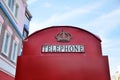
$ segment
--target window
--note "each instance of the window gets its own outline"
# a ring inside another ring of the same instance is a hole
[[[23,39],[25,39],[28,35],[27,31],[25,29],[23,32]]]
[[[25,23],[28,27],[29,26],[29,22],[30,22],[26,16],[25,17]]]
[[[15,16],[17,19],[18,13],[18,11],[19,7],[16,3],[15,8]]]
[[[11,36],[8,32],[6,29],[3,41],[2,49],[2,53],[6,56],[8,56],[9,52],[10,44],[11,40]]]
[[[0,23],[0,35],[1,33],[2,27],[2,23]]]
[[[13,41],[12,49],[11,60],[16,63],[17,58],[18,46],[17,42],[14,40]]]
[[[13,0],[8,0],[8,4],[9,8],[13,11],[14,9],[14,5],[15,1]]]
[[[3,0],[7,3],[9,1],[7,0]]]
[[[15,18],[19,17],[18,16],[19,6],[17,2],[15,1],[17,0],[5,0],[5,2],[7,5],[10,11],[14,17]]]

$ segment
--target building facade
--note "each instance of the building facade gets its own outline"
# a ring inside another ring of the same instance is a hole
[[[20,55],[21,55],[22,43],[22,42],[27,36],[29,32],[29,23],[31,19],[31,15],[28,10],[27,7],[26,0],[0,0],[0,80],[14,80],[16,69],[17,56]],[[26,36],[24,36],[24,35],[26,31]]]
[[[118,65],[117,68],[117,72],[113,75],[112,75],[111,79],[114,80],[120,80],[120,65]]]

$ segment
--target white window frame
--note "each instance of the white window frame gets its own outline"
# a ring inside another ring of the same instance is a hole
[[[27,38],[27,34],[28,35],[26,30],[24,28],[23,33],[23,39]]]
[[[13,13],[15,5],[15,0],[10,0],[12,1],[8,0],[8,6]]]
[[[19,9],[19,6],[16,2],[15,6],[14,13],[15,18],[18,18],[18,15],[19,11],[18,13]]]
[[[2,23],[0,23],[0,35],[1,33],[2,27]]]
[[[18,15],[19,11],[18,13],[19,9],[19,6],[16,0],[14,0],[14,2],[12,6],[13,6],[13,10],[12,10],[10,5],[9,7],[9,0],[6,0],[4,1],[10,12],[13,16],[16,21],[18,20]],[[17,16],[15,14],[15,9],[17,4],[17,7],[18,5]]]
[[[11,40],[11,34],[6,30],[5,30],[3,42],[2,49],[2,54],[3,54],[8,57],[9,55],[10,46]],[[7,34],[9,36],[7,44],[7,49],[5,53],[4,49],[5,51],[5,46],[6,42],[5,44],[6,40]]]
[[[6,5],[8,2],[8,0],[2,0],[5,1]]]
[[[13,41],[12,47],[11,60],[15,63],[16,63],[18,54],[18,44],[14,39]],[[16,48],[15,46],[16,43]]]

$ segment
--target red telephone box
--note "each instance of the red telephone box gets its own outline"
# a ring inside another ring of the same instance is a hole
[[[19,56],[18,58],[17,67],[16,76],[15,80],[110,80],[109,67],[108,61],[108,57],[102,55],[101,45],[101,41],[100,38],[89,32],[80,28],[69,26],[54,26],[52,27],[46,28],[38,31],[29,36],[24,42],[23,52],[22,56]]]

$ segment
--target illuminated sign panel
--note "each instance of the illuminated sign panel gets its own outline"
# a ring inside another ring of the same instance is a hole
[[[84,52],[84,46],[82,45],[43,45],[42,50],[42,52]]]

